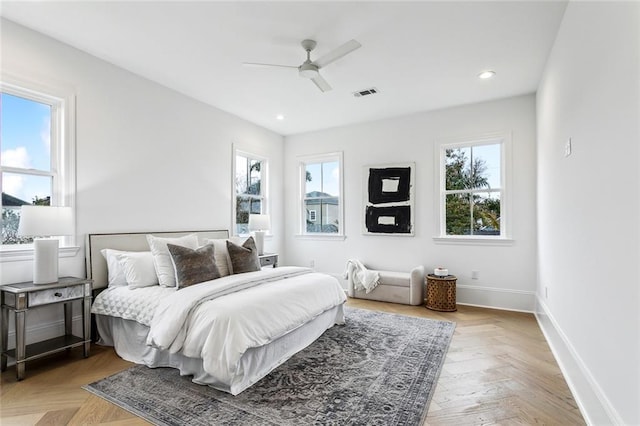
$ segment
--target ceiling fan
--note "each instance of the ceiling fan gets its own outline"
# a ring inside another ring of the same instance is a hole
[[[337,48],[312,62],[310,58],[310,53],[317,45],[316,41],[308,39],[304,39],[301,44],[307,54],[307,58],[302,64],[298,66],[258,63],[242,63],[246,66],[265,67],[298,68],[300,78],[301,77],[310,79],[323,93],[332,89],[326,80],[320,75],[319,70],[357,49],[361,47],[361,44],[355,40],[350,40]]]

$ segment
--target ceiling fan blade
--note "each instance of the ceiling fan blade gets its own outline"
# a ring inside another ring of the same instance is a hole
[[[255,63],[251,63],[245,62],[241,65],[248,67],[264,68],[271,67],[289,68],[293,68],[297,69],[299,67],[297,66],[282,65],[276,64]]]
[[[361,44],[355,40],[352,39],[339,47],[328,53],[313,62],[319,69],[341,58],[351,52],[361,47]]]
[[[326,92],[332,90],[332,88],[329,84],[322,76],[318,74],[318,76],[312,79],[311,79],[315,84],[322,92]]]

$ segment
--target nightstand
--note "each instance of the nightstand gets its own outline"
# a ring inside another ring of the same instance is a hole
[[[456,297],[456,287],[457,277],[453,275],[441,276],[437,276],[429,273],[426,278],[426,308],[433,310],[445,312],[452,312],[457,310]]]
[[[259,257],[261,267],[271,266],[274,268],[276,268],[278,264],[278,254],[276,253],[266,253],[262,255],[257,256]]]
[[[34,284],[30,282],[11,284],[0,286],[0,296],[2,320],[0,338],[0,366],[2,371],[7,370],[7,357],[15,358],[17,380],[22,380],[25,376],[25,363],[44,356],[79,346],[84,346],[84,358],[88,357],[90,348],[90,314],[92,294],[92,280],[70,277],[62,277],[58,282],[46,284]],[[26,312],[38,307],[53,304],[63,304],[64,310],[64,321],[65,335],[26,345]],[[83,336],[79,337],[72,334],[72,304],[74,300],[82,300]],[[9,313],[12,309],[15,315],[15,324],[16,348],[8,351],[8,331]]]

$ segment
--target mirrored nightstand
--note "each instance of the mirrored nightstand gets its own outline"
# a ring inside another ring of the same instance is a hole
[[[62,277],[58,282],[47,284],[34,284],[30,282],[4,285],[0,286],[0,294],[2,318],[0,338],[1,355],[0,366],[2,371],[6,371],[8,357],[15,358],[17,380],[22,380],[25,376],[25,362],[78,346],[84,346],[84,356],[89,357],[90,341],[90,314],[92,294],[92,280],[69,277]],[[65,335],[27,345],[26,340],[26,316],[27,312],[38,307],[56,304],[63,304]],[[75,300],[82,300],[82,336],[77,336],[72,333],[72,305]],[[8,324],[10,311],[14,311],[15,319],[15,334],[16,344],[15,349],[8,350]]]
[[[276,268],[278,264],[278,254],[276,253],[266,253],[264,254],[259,256],[260,263],[261,267],[271,266],[274,268]]]

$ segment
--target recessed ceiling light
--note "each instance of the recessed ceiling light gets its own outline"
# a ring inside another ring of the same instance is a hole
[[[497,74],[493,71],[489,70],[485,71],[484,71],[479,74],[478,73],[478,78],[483,79],[487,79],[491,78]]]
[[[277,120],[284,120],[284,115],[280,114],[279,113],[276,117]]]

